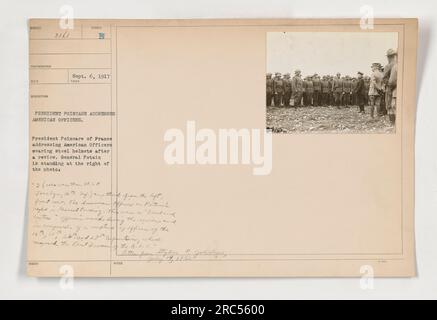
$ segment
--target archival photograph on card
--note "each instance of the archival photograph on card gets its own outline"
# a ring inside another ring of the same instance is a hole
[[[398,33],[394,32],[267,32],[266,127],[275,133],[396,133],[396,110],[401,108],[397,99],[397,84],[402,82],[398,78]]]

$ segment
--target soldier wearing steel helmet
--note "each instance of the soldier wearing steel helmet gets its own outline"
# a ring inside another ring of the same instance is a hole
[[[383,82],[383,76],[380,70],[380,63],[373,63],[371,67],[372,71],[371,80],[370,78],[369,94],[371,110],[371,117],[373,118],[374,116],[379,117],[379,112],[381,100],[381,97],[383,93],[383,85],[382,80]]]
[[[343,83],[343,102],[344,106],[349,107],[351,100],[352,84],[349,76],[347,75],[344,80]]]
[[[353,89],[355,94],[356,99],[356,103],[359,107],[359,112],[364,114],[365,112],[365,98],[367,94],[367,93],[363,77],[363,74],[360,70],[357,74],[357,78],[355,82],[355,85]]]
[[[396,114],[397,79],[397,51],[393,49],[389,49],[386,54],[388,60],[388,64],[384,68],[383,77],[383,81],[385,89],[385,105],[390,121],[393,125],[395,124]]]
[[[323,76],[321,82],[321,87],[322,89],[321,93],[322,97],[321,99],[321,103],[323,106],[327,106],[329,104],[329,100],[330,88],[329,76]]]
[[[274,98],[274,102],[276,107],[280,107],[282,102],[284,91],[284,82],[281,76],[281,73],[277,72],[273,81]]]
[[[313,84],[312,77],[308,76],[305,78],[304,85],[304,100],[305,106],[307,106],[308,107],[313,105],[313,97],[314,89]]]
[[[294,105],[296,108],[301,106],[303,93],[303,81],[301,77],[301,71],[299,70],[295,70],[295,74],[292,80],[292,92]]]
[[[312,79],[313,85],[313,89],[314,91],[313,96],[314,106],[320,106],[321,104],[322,89],[321,84],[321,80],[317,73],[315,74]]]
[[[284,80],[283,78],[284,83],[284,87],[283,102],[282,102],[284,107],[289,107],[290,105],[290,101],[292,93],[292,83],[290,75],[290,73],[286,73],[285,75],[284,73]]]
[[[343,81],[340,73],[337,73],[337,74],[333,81],[333,92],[335,104],[338,107],[336,108],[340,108],[342,95],[343,91]]]

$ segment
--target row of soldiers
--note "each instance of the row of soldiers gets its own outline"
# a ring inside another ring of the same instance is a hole
[[[266,102],[267,106],[273,105],[287,107],[291,106],[295,107],[308,106],[329,106],[336,105],[337,107],[358,105],[360,112],[364,113],[364,105],[372,105],[371,112],[372,117],[383,115],[388,113],[393,124],[395,120],[397,64],[396,65],[397,52],[391,48],[387,52],[388,64],[384,67],[379,63],[373,63],[371,67],[372,72],[370,76],[364,76],[363,72],[358,72],[356,77],[342,76],[338,72],[336,76],[326,75],[321,77],[317,74],[310,76],[302,77],[300,70],[296,70],[293,79],[288,72],[282,76],[279,72],[275,73],[275,77],[273,79],[271,74],[267,72],[266,79]]]
[[[339,78],[328,75],[321,77],[316,74],[312,76],[301,77],[301,70],[296,70],[293,79],[288,72],[283,77],[280,73],[276,73],[274,79],[271,74],[267,73],[267,106],[275,105],[276,106],[325,106],[336,104],[335,95],[336,92],[341,92],[338,103],[342,106],[356,105],[357,101],[356,87],[358,82],[356,77],[344,76]],[[364,77],[366,89],[368,91],[370,84],[370,77]]]

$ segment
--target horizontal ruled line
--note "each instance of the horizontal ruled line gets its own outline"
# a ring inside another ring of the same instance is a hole
[[[78,54],[76,55],[85,54],[104,54],[109,55],[112,53],[100,52],[68,52],[65,52],[61,53],[29,53],[29,55],[63,55]]]
[[[97,70],[101,70],[103,69],[108,70],[112,70],[112,68],[111,67],[105,68],[107,67],[64,67],[66,68],[52,67],[34,66],[30,66],[29,69],[48,70],[89,70],[89,69],[93,70],[93,69]]]
[[[76,83],[72,82],[70,83],[64,82],[66,83],[30,83],[30,85],[77,85],[81,84],[83,85],[87,84],[88,85],[90,84],[95,85],[93,84],[102,85],[109,85],[113,83],[104,83],[100,82],[92,83],[94,82],[82,83]]]
[[[368,258],[340,258],[336,259],[332,258],[293,258],[289,259],[198,259],[176,260],[154,259],[143,260],[145,259],[132,259],[128,260],[124,259],[100,260],[29,260],[28,263],[37,263],[44,262],[48,263],[65,262],[81,262],[85,263],[94,262],[108,262],[112,261],[117,262],[173,262],[171,263],[177,262],[216,261],[291,261],[295,260],[302,261],[300,260],[319,261],[374,261],[378,261],[382,260],[387,261],[395,261],[404,260],[404,258],[389,258],[391,259],[377,258],[370,259]]]
[[[45,40],[54,41],[60,41],[77,40],[96,40],[103,41],[112,39],[108,37],[108,38],[101,39],[97,38],[72,38],[64,39],[46,38],[30,38],[30,40],[42,40],[47,41]]]

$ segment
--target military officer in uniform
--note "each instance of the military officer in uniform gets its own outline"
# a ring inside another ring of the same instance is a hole
[[[324,76],[322,77],[321,86],[321,91],[322,99],[321,97],[322,102],[321,103],[323,106],[327,106],[329,102],[330,87],[330,83],[328,79],[328,76]]]
[[[385,96],[385,104],[386,108],[390,121],[393,125],[395,124],[396,112],[397,80],[397,52],[393,49],[388,49],[387,54],[388,64],[385,66],[383,74],[383,80],[385,87],[386,91]]]
[[[283,99],[284,89],[284,82],[281,76],[281,73],[277,72],[273,81],[274,98],[274,102],[276,107],[280,107]]]
[[[352,77],[351,80],[351,105],[353,106],[358,105],[357,100],[356,88],[357,84],[357,79],[356,77]]]
[[[329,84],[329,98],[328,96],[329,102],[327,103],[331,106],[335,105],[334,93],[333,89],[334,85],[334,78],[331,74],[328,78]]]
[[[343,83],[343,102],[344,106],[349,107],[350,103],[351,94],[352,88],[352,84],[349,76],[345,76],[345,79]]]
[[[396,113],[397,93],[397,67],[398,69],[397,62],[392,66],[392,67],[388,84],[389,90],[391,90],[391,102],[388,110],[387,111],[390,121],[393,125],[395,125],[396,117]]]
[[[313,95],[314,91],[312,78],[309,76],[307,76],[305,81],[304,83],[304,87],[305,105],[308,106],[312,106],[313,104]]]
[[[302,101],[303,89],[303,81],[301,77],[301,72],[300,70],[296,70],[294,76],[292,80],[292,91],[294,103],[294,105],[296,108],[301,106]]]
[[[343,80],[341,79],[341,75],[342,74],[338,73],[337,74],[333,81],[333,92],[335,103],[335,105],[338,107],[336,108],[340,108],[343,90]]]
[[[371,117],[374,118],[374,116],[379,116],[379,111],[381,100],[381,96],[383,93],[382,86],[383,76],[380,70],[380,63],[373,63],[371,69],[372,67],[372,74],[370,79],[369,94],[370,103],[371,109]]]
[[[307,95],[306,90],[308,78],[308,76],[303,78],[303,91],[302,104],[303,106],[307,106]]]
[[[313,96],[314,106],[320,106],[321,104],[321,92],[322,90],[321,85],[321,81],[319,76],[317,75],[319,74],[315,74],[313,77],[312,84],[313,82],[313,91],[314,89]]]
[[[289,73],[286,73],[284,76],[283,83],[284,81],[284,86],[283,105],[285,107],[289,107],[290,105],[290,101],[292,93],[292,87],[291,78]]]
[[[366,76],[364,78],[364,83],[366,92],[365,101],[365,105],[369,105],[369,93],[370,81],[370,77]]]
[[[356,103],[359,107],[359,112],[364,114],[365,112],[365,96],[367,95],[366,88],[364,83],[363,74],[362,72],[357,72],[358,78],[355,82],[354,91],[356,99]]]

